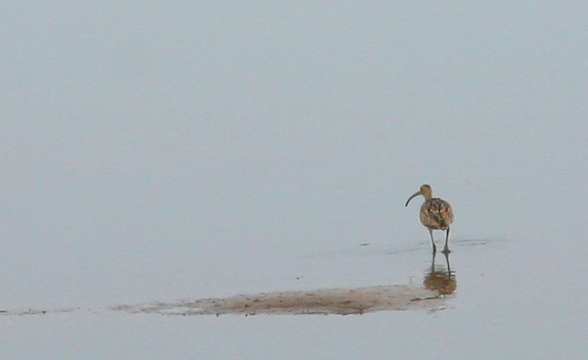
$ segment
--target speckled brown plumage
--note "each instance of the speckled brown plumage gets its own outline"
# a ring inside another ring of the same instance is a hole
[[[446,232],[446,237],[445,246],[443,252],[449,254],[448,241],[450,225],[454,221],[453,211],[449,203],[439,198],[432,198],[432,188],[428,185],[425,184],[420,187],[419,191],[412,195],[406,202],[405,206],[408,206],[409,202],[416,196],[421,195],[425,198],[425,200],[420,209],[420,221],[429,231],[433,248],[433,252],[436,252],[436,247],[433,236],[432,230],[441,230]]]

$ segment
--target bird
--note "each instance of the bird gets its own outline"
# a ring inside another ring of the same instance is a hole
[[[407,207],[410,201],[416,196],[421,195],[425,198],[425,200],[420,209],[420,221],[429,231],[433,249],[433,253],[436,253],[436,247],[433,236],[433,230],[443,230],[446,234],[445,244],[443,253],[447,254],[451,252],[448,247],[448,241],[450,229],[450,224],[452,224],[454,219],[453,211],[450,204],[446,201],[439,198],[432,198],[432,189],[430,185],[424,183],[417,192],[410,196],[406,202],[405,207]]]

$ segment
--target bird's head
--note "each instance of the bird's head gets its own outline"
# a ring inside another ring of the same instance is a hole
[[[432,198],[432,189],[430,185],[426,184],[425,184],[420,187],[419,191],[418,191],[409,197],[404,207],[408,206],[409,202],[415,197],[419,195],[422,195],[425,199],[429,199]]]

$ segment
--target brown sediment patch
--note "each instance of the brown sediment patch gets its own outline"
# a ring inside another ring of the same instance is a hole
[[[60,313],[69,313],[78,310],[77,308],[73,308],[51,309],[37,309],[30,308],[26,309],[18,309],[4,310],[0,310],[0,316],[21,316],[42,315]]]
[[[393,285],[391,286],[379,286],[351,289],[322,289],[310,291],[293,291],[262,293],[250,295],[240,295],[224,298],[215,298],[195,300],[184,300],[176,302],[166,303],[161,302],[143,305],[122,305],[111,307],[111,310],[133,313],[154,313],[164,315],[213,315],[236,314],[250,315],[263,314],[336,314],[340,315],[361,314],[378,311],[407,310],[439,310],[444,308],[444,297],[437,292],[427,290],[421,287],[405,285]]]

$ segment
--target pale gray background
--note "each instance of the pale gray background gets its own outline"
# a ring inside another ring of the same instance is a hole
[[[165,317],[98,312],[0,318],[0,352],[2,359],[152,359],[369,358],[456,359],[487,358],[580,359],[586,355],[586,221],[588,133],[587,114],[588,5],[581,1],[455,2],[325,1],[281,2],[119,1],[79,2],[5,1],[0,4],[0,303],[1,309],[78,307],[94,309],[119,304],[282,290],[420,283],[429,262],[429,236],[417,219],[419,200],[406,209],[403,202],[425,182],[455,207],[452,261],[457,272],[458,290],[447,311],[435,312],[387,312],[356,316]]]

